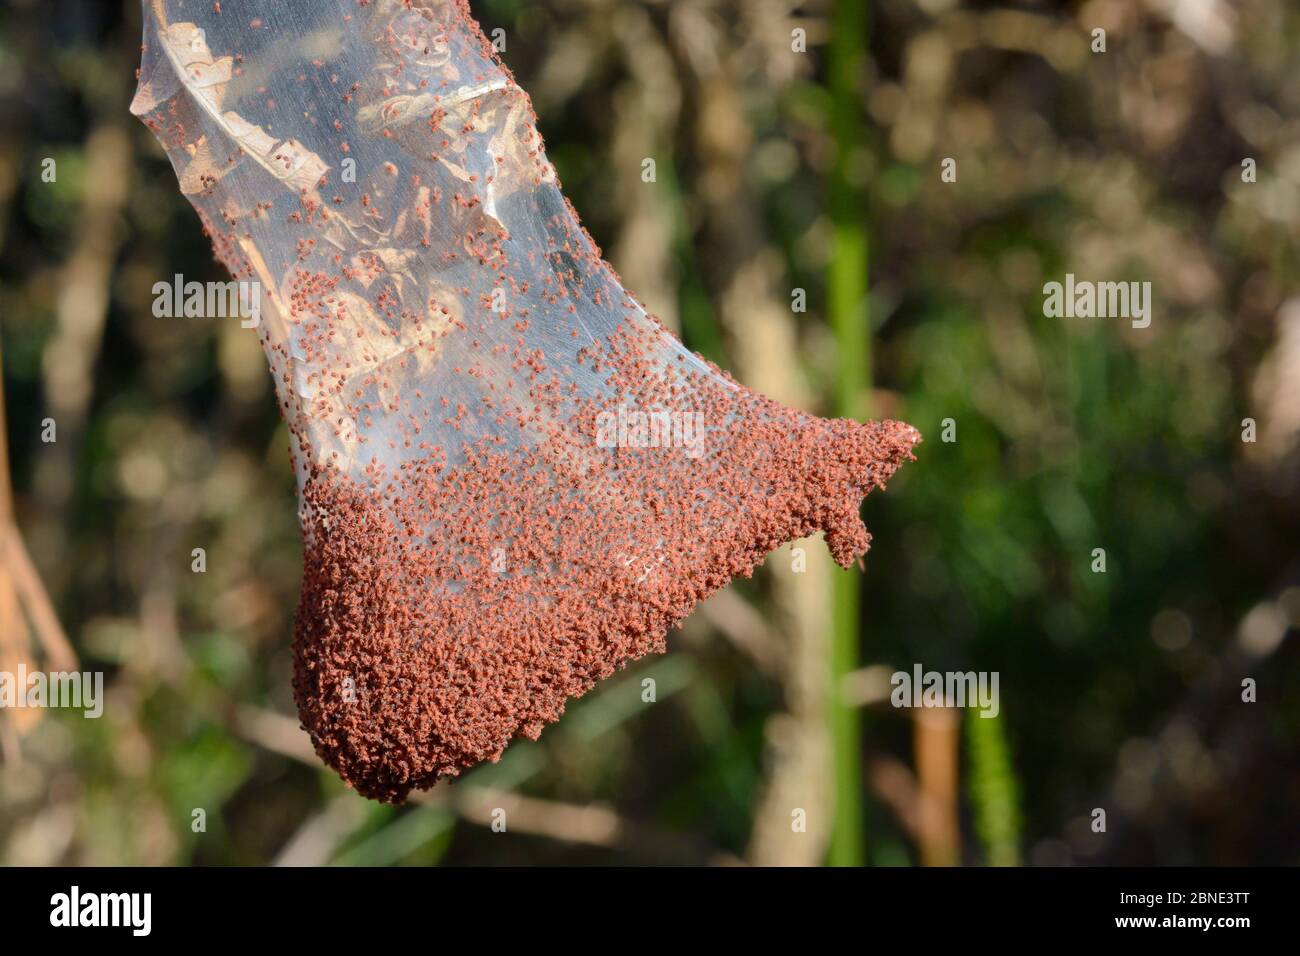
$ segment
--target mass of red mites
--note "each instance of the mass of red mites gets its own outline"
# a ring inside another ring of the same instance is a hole
[[[637,354],[654,344],[631,331],[597,348],[629,405],[699,415],[705,425],[704,454],[691,459],[681,447],[602,448],[595,441],[597,413],[618,407],[571,400],[561,378],[535,379],[524,420],[540,437],[533,447],[504,451],[490,438],[462,450],[465,463],[449,468],[441,447],[404,465],[399,476],[373,466],[362,481],[325,467],[315,469],[305,489],[308,547],[295,644],[295,690],[302,718],[321,756],[362,793],[387,801],[402,801],[410,790],[498,756],[517,733],[533,737],[563,713],[565,704],[636,657],[665,650],[665,634],[702,599],[737,575],[749,575],[765,554],[787,541],[823,530],[833,557],[845,567],[866,551],[870,539],[858,515],[859,501],[909,458],[918,434],[905,424],[821,420],[792,411],[714,376],[668,374]],[[467,416],[462,404],[451,421]]]
[[[328,82],[347,93],[301,110],[312,123],[318,104],[339,156],[356,144],[358,182],[346,183],[332,170],[310,188],[294,183],[286,213],[271,214],[273,197],[286,189],[237,147],[219,175],[204,176],[194,200],[219,257],[237,276],[261,278],[269,297],[262,335],[300,473],[305,566],[294,637],[294,691],[302,722],[321,757],[361,794],[391,802],[498,755],[519,733],[535,738],[576,697],[635,658],[664,650],[666,634],[701,600],[787,541],[822,531],[832,557],[846,567],[866,551],[870,540],[858,514],[861,499],[910,458],[919,434],[905,423],[822,420],[766,400],[686,351],[624,289],[556,183],[528,102],[460,0],[379,1],[357,17],[378,58],[360,79],[334,63]],[[183,169],[213,129],[174,99],[144,118]],[[306,146],[280,144],[266,159],[281,176]],[[463,90],[487,80],[505,80],[504,88],[466,100]],[[380,117],[377,126],[352,125],[361,114]]]

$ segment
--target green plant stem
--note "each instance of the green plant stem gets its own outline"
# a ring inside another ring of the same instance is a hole
[[[970,711],[964,715],[970,763],[969,799],[973,809],[976,829],[988,864],[994,866],[1020,866],[1021,818],[1019,800],[1019,786],[1004,717],[988,718]]]
[[[831,14],[828,65],[831,131],[835,144],[835,159],[830,178],[828,195],[832,229],[832,247],[828,275],[828,315],[837,344],[839,358],[834,390],[834,413],[839,416],[861,418],[867,414],[866,397],[870,384],[870,347],[867,298],[868,250],[865,191],[856,181],[852,169],[862,158],[866,140],[860,80],[866,65],[867,6],[859,0],[834,0]],[[844,706],[841,691],[845,676],[858,667],[859,578],[855,573],[840,571],[833,574],[832,636],[830,662],[829,722],[834,780],[834,814],[828,860],[834,866],[857,866],[865,863],[865,846],[860,714],[856,708]]]

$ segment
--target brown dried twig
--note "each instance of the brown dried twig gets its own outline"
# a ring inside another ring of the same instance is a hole
[[[3,384],[3,351],[0,347],[0,655],[5,663],[25,661],[30,657],[30,639],[34,635],[55,670],[76,669],[77,661],[39,576],[23,542],[16,523],[7,441],[7,425]],[[28,711],[17,711],[24,719],[11,716],[0,729],[0,751],[8,763],[20,760],[17,735],[35,720]]]

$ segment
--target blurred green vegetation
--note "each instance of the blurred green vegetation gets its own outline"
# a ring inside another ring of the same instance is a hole
[[[857,409],[913,422],[926,437],[915,462],[863,507],[875,540],[862,574],[833,572],[820,542],[807,543],[808,574],[789,575],[790,550],[690,619],[665,658],[642,661],[573,705],[562,722],[418,804],[396,809],[363,802],[317,763],[291,715],[289,639],[301,558],[287,440],[255,337],[231,322],[153,318],[150,286],[178,272],[201,281],[223,277],[163,155],[128,113],[141,32],[136,0],[15,0],[0,10],[0,335],[16,521],[83,667],[105,671],[109,702],[100,721],[52,711],[29,728],[7,723],[0,775],[0,862],[101,864],[751,862],[1239,864],[1300,862],[1300,371],[1300,10],[1283,0],[1202,4],[1176,21],[1125,0],[1078,3],[885,0],[859,25],[855,4],[774,0],[472,2],[485,27],[506,29],[505,59],[530,95],[567,193],[629,286],[694,347],[755,387],[830,415]],[[998,671],[1001,715],[947,714],[932,722],[888,705],[888,673],[925,669]],[[1041,286],[1070,272],[1081,278],[1152,282],[1153,324],[1045,318]],[[10,661],[29,630],[11,617],[0,651]],[[645,156],[657,158],[658,183],[639,182]],[[1107,833],[1089,829],[1093,808],[1107,809]],[[1258,681],[1258,703],[1241,702],[1245,677]],[[195,547],[207,550],[207,573],[190,571]],[[1107,30],[1106,53],[1088,48],[1095,27]],[[41,442],[43,419],[57,421],[58,442]],[[507,808],[508,833],[491,828],[496,807]],[[956,159],[956,182],[941,181],[943,158]],[[1257,161],[1257,182],[1241,181],[1244,158]],[[807,312],[791,311],[793,289],[806,291]],[[1257,441],[1242,442],[1244,418],[1258,423]]]

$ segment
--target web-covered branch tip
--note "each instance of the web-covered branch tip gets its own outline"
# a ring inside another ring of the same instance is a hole
[[[664,649],[665,633],[699,601],[788,540],[823,530],[834,559],[847,566],[868,548],[857,506],[907,459],[920,436],[907,424],[821,420],[766,400],[686,349],[623,288],[560,191],[527,97],[494,54],[464,2],[381,0],[267,5],[227,0],[218,6],[158,0],[146,4],[145,52],[133,111],[156,133],[231,275],[254,286],[263,318],[258,329],[295,444],[306,543],[303,591],[297,617],[295,691],[302,719],[322,757],[362,792],[389,801],[500,753],[518,731],[534,736],[574,697],[633,658]]]

